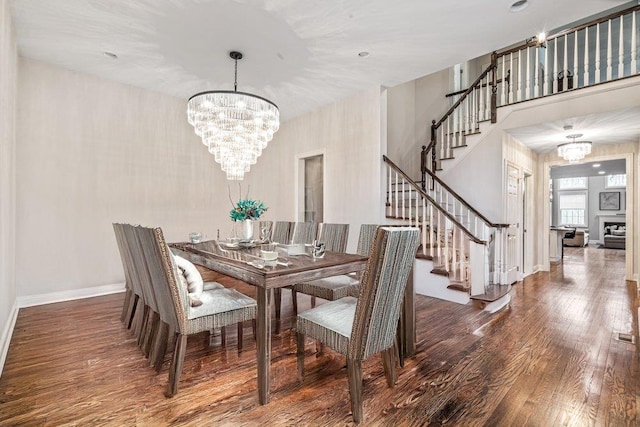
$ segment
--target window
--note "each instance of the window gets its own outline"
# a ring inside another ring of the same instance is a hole
[[[607,188],[626,187],[626,174],[618,174],[616,175],[608,175],[606,176],[605,187]]]
[[[560,224],[573,226],[586,227],[587,225],[586,219],[587,217],[587,192],[565,192],[559,194],[559,210]]]
[[[557,185],[559,190],[580,189],[588,189],[588,177],[575,177],[573,178],[559,178],[557,181]]]

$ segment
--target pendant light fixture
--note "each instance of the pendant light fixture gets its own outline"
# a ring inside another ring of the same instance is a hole
[[[188,121],[194,128],[197,134],[226,174],[228,180],[242,180],[244,175],[257,160],[279,127],[279,111],[277,106],[272,102],[264,98],[248,93],[237,91],[237,78],[238,62],[243,56],[241,52],[233,51],[228,54],[235,62],[234,91],[209,91],[196,94],[191,97],[188,102]]]
[[[571,163],[576,163],[581,160],[587,155],[591,153],[591,149],[592,143],[588,141],[576,141],[576,139],[582,137],[584,134],[572,134],[565,137],[574,140],[571,142],[558,145],[557,149],[558,151],[558,155]]]

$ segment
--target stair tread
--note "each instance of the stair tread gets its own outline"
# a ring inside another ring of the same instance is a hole
[[[490,285],[485,288],[485,293],[477,295],[470,295],[470,299],[488,302],[492,302],[497,300],[509,293],[511,289],[511,285]]]
[[[463,282],[453,282],[453,281],[446,287],[449,289],[466,293],[470,292],[469,291],[469,287]]]

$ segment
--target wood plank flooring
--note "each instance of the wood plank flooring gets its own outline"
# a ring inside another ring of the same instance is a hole
[[[636,345],[616,339],[618,332],[637,335],[637,291],[634,283],[624,281],[624,251],[592,248],[565,248],[565,262],[513,286],[511,307],[493,315],[464,306],[417,295],[418,352],[399,370],[397,387],[388,389],[379,356],[363,364],[365,425],[434,425],[543,426],[638,425],[638,362]],[[159,375],[149,366],[132,337],[119,320],[124,294],[120,294],[28,308],[20,310],[0,384],[0,425],[351,425],[345,359],[329,350],[316,358],[313,342],[307,342],[304,383],[296,380],[295,337],[289,328],[293,319],[289,291],[283,291],[283,332],[273,336],[272,363],[272,401],[264,407],[258,404],[255,351],[249,322],[244,335],[244,351],[238,356],[234,328],[228,328],[226,349],[220,346],[220,336],[201,334],[190,338],[178,395],[170,399],[164,397],[168,373],[168,357]],[[220,280],[251,295],[253,288],[227,278]],[[310,306],[308,298],[302,298],[301,310]]]

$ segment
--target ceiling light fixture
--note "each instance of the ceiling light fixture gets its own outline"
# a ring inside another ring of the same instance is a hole
[[[599,175],[603,175],[607,172],[605,171],[599,171],[598,173]]]
[[[591,165],[593,166],[591,167],[598,168],[602,165],[599,163],[595,163]]]
[[[242,180],[244,175],[256,161],[273,137],[274,133],[279,129],[279,109],[274,103],[264,98],[248,93],[237,91],[237,79],[238,61],[244,56],[239,52],[233,51],[228,54],[235,62],[234,91],[207,91],[193,95],[188,102],[188,121],[194,128],[196,133],[225,172],[228,180]]]
[[[570,135],[567,135],[566,138],[573,139],[573,142],[561,144],[557,146],[558,155],[571,163],[576,163],[583,159],[587,155],[591,153],[591,149],[592,143],[588,141],[576,141],[576,139],[582,137],[584,134],[574,134]]]
[[[511,12],[519,12],[525,9],[528,5],[528,1],[526,0],[518,0],[511,4],[510,9]]]
[[[106,51],[104,51],[103,54],[105,56],[112,59],[118,59],[118,55],[112,52]]]
[[[364,58],[370,56],[370,52],[366,51],[363,51],[358,53],[358,56]]]

